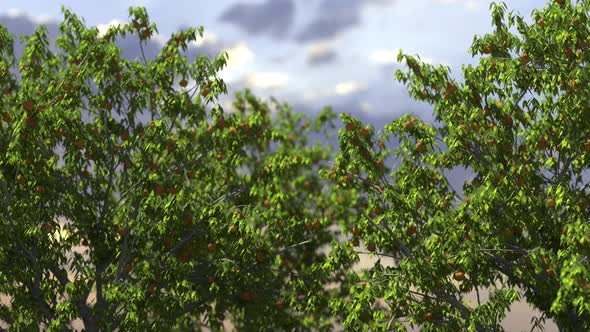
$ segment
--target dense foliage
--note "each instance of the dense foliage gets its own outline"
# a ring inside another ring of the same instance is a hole
[[[190,65],[180,53],[204,31],[192,28],[173,35],[154,61],[121,59],[115,40],[130,33],[144,43],[156,29],[142,8],[130,9],[130,24],[110,28],[103,37],[67,10],[57,45],[62,52],[51,53],[44,26],[26,39],[26,52],[18,62],[19,79],[11,69],[15,63],[9,33],[2,31],[2,129],[0,136],[0,183],[3,201],[1,207],[0,293],[12,297],[11,305],[0,305],[0,318],[15,330],[33,328],[41,323],[53,330],[66,328],[72,318],[81,317],[87,330],[108,329],[134,330],[195,329],[203,322],[214,328],[227,318],[236,326],[292,329],[297,326],[330,326],[328,302],[322,291],[335,278],[325,265],[327,256],[318,252],[334,240],[335,233],[328,228],[334,220],[348,221],[347,209],[336,203],[336,194],[325,187],[318,173],[332,157],[328,148],[308,143],[309,132],[329,129],[334,115],[328,108],[311,120],[274,101],[275,111],[247,91],[237,94],[232,114],[216,104],[209,113],[204,106],[227,88],[215,74],[225,63],[225,54],[212,61],[202,56]],[[333,266],[345,270],[351,260],[343,259]]]
[[[0,294],[10,297],[10,303],[0,302],[0,319],[14,330],[36,329],[41,324],[50,330],[67,330],[72,319],[81,318],[87,330],[199,330],[203,325],[219,331],[227,320],[240,330],[332,330],[338,325],[353,330],[389,331],[418,326],[427,331],[498,330],[511,304],[521,299],[542,312],[533,325],[550,318],[563,330],[590,330],[590,188],[583,174],[590,166],[590,119],[587,62],[590,58],[589,3],[559,0],[531,13],[536,23],[528,24],[501,4],[490,5],[495,32],[474,39],[470,54],[481,55],[478,65],[463,67],[463,83],[451,79],[448,67],[428,65],[411,55],[399,54],[410,70],[395,73],[414,98],[433,104],[435,124],[406,114],[378,130],[342,113],[338,152],[334,155],[326,140],[312,143],[311,136],[327,137],[334,128],[335,113],[329,108],[310,118],[273,99],[273,108],[246,91],[237,93],[231,110],[224,110],[216,99],[227,87],[216,74],[225,64],[225,53],[212,61],[202,55],[190,64],[182,53],[204,28],[183,30],[173,34],[155,59],[122,59],[115,40],[130,35],[142,46],[157,30],[143,8],[130,8],[130,22],[101,34],[65,9],[57,53],[50,50],[44,26],[26,39],[25,55],[15,60],[12,38],[3,27],[0,32],[0,115]],[[458,189],[449,185],[448,170],[465,166],[475,174]],[[364,255],[379,258],[366,270],[354,266]],[[466,301],[466,294],[475,294],[476,301]]]
[[[392,258],[394,262],[388,266],[378,263],[359,277],[358,282],[367,287],[353,287],[350,300],[333,299],[332,305],[351,328],[380,330],[403,329],[402,321],[422,325],[424,330],[498,330],[511,304],[520,298],[540,310],[542,315],[531,322],[540,324],[550,317],[561,330],[590,330],[590,190],[586,172],[590,164],[590,119],[587,63],[590,58],[589,3],[581,0],[576,5],[564,0],[553,2],[532,13],[535,23],[529,24],[501,4],[491,4],[494,33],[475,37],[470,50],[473,56],[482,54],[478,66],[463,66],[463,83],[450,78],[448,68],[431,66],[401,52],[397,60],[405,60],[410,71],[396,73],[397,79],[407,84],[411,95],[434,106],[435,127],[408,115],[392,121],[378,134],[363,129],[357,120],[343,115],[347,129],[340,134],[341,148],[335,169],[340,182],[351,172],[365,181],[348,184],[366,196],[367,209],[358,211],[359,222],[349,230],[377,254]],[[452,188],[447,180],[448,170],[465,166],[473,171],[475,177],[464,182],[463,188]],[[394,152],[401,160],[398,167],[388,168],[382,163],[386,150],[379,147],[380,141],[393,139],[401,144]],[[465,294],[476,292],[474,303],[465,302]],[[483,289],[491,291],[487,300],[480,295]],[[515,26],[520,36],[511,33]]]

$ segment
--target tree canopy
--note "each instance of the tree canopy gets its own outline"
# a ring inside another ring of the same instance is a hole
[[[181,52],[204,31],[202,27],[174,32],[155,59],[122,59],[116,41],[129,35],[143,45],[158,30],[143,7],[129,9],[129,23],[109,29],[104,35],[64,8],[57,53],[51,50],[44,26],[24,38],[26,51],[16,60],[11,34],[0,26],[0,103],[2,115],[0,140],[0,291],[10,302],[0,302],[0,319],[12,330],[36,329],[40,324],[49,330],[68,330],[72,319],[81,318],[86,330],[222,330],[225,321],[240,330],[332,330],[339,326],[352,330],[390,331],[418,327],[426,331],[502,330],[501,322],[514,302],[525,301],[543,313],[530,324],[541,326],[549,318],[562,330],[590,330],[590,187],[584,173],[590,165],[590,120],[587,63],[590,58],[589,3],[555,0],[532,12],[532,25],[500,3],[490,4],[494,33],[474,37],[470,52],[480,63],[462,67],[463,82],[452,79],[448,67],[425,64],[418,57],[400,52],[398,60],[406,63],[408,71],[397,70],[395,79],[407,85],[411,97],[433,105],[434,124],[406,114],[377,129],[348,114],[340,114],[337,152],[318,137],[330,137],[338,114],[329,107],[314,116],[301,114],[273,98],[267,104],[247,90],[236,93],[231,110],[223,109],[216,98],[228,89],[217,73],[228,59],[225,53],[212,60],[202,55],[189,64]],[[457,167],[469,168],[475,175],[459,188],[451,187],[446,173]],[[368,269],[355,267],[362,257],[378,258]],[[476,301],[467,301],[466,294],[475,294]]]

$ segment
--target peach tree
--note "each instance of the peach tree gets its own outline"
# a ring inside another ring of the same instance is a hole
[[[358,255],[369,254],[378,258],[375,264],[359,273],[349,273],[342,286],[350,291],[349,298],[332,298],[333,313],[350,329],[379,331],[404,330],[409,326],[421,326],[424,331],[501,330],[501,322],[514,301],[525,301],[541,312],[541,317],[533,317],[530,324],[540,326],[547,319],[553,320],[561,330],[590,330],[590,195],[587,172],[590,162],[590,126],[588,62],[590,58],[589,1],[563,1],[548,2],[543,9],[532,11],[533,24],[507,9],[504,3],[490,5],[494,33],[475,37],[470,51],[472,56],[480,55],[477,65],[462,66],[462,82],[451,79],[448,67],[430,65],[400,51],[398,61],[406,61],[408,72],[397,71],[396,78],[408,86],[412,97],[433,105],[435,122],[429,123],[407,114],[386,125],[379,132],[347,114],[341,115],[346,127],[340,131],[341,149],[332,170],[322,172],[333,179],[340,188],[358,192],[361,208],[356,211],[357,222],[346,230]],[[453,188],[447,174],[460,166],[474,173],[460,188]],[[385,148],[388,141],[400,143],[394,151]],[[399,160],[392,166],[390,152]]]
[[[318,172],[327,169],[332,150],[308,138],[313,131],[322,135],[331,128],[334,114],[328,107],[313,118],[292,112],[288,106],[273,99],[274,109],[245,90],[235,95],[231,113],[216,102],[219,94],[227,92],[225,84],[215,73],[225,65],[226,55],[221,55],[212,61],[202,55],[190,64],[182,53],[204,28],[180,30],[171,36],[155,59],[122,59],[115,41],[128,35],[137,39],[141,49],[158,30],[143,8],[129,8],[130,22],[100,33],[65,8],[61,34],[55,42],[58,52],[52,51],[43,25],[31,36],[23,36],[26,46],[22,58],[15,58],[12,38],[2,26],[0,49],[0,113],[0,296],[0,321],[12,330],[37,329],[40,325],[50,330],[66,330],[73,319],[81,319],[87,331],[110,330],[199,330],[203,325],[219,331],[226,321],[243,329],[331,329],[328,295],[340,296],[339,288],[324,289],[342,277],[353,262],[352,248],[335,242],[335,222],[344,223],[353,217],[347,203],[355,193],[337,193]],[[332,242],[337,256],[327,257]]]

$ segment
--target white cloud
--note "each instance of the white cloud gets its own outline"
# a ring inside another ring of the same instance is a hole
[[[321,97],[326,97],[330,96],[330,93],[324,91],[324,92],[316,90],[307,90],[303,92],[303,96],[302,97],[304,102],[311,102]]]
[[[325,41],[316,42],[311,44],[308,48],[309,55],[312,57],[318,57],[330,52],[334,48],[335,42],[335,40],[323,40]]]
[[[366,101],[364,101],[359,103],[360,110],[365,113],[372,113],[373,109],[374,111],[374,106],[370,103]]]
[[[326,98],[336,96],[342,96],[362,91],[366,91],[368,87],[367,84],[363,84],[353,81],[345,81],[338,83],[330,89],[317,89],[307,90],[303,92],[302,99],[306,102],[311,102],[316,100],[320,98]],[[370,108],[371,107],[367,104],[362,107]]]
[[[288,80],[288,76],[286,73],[272,72],[266,73],[253,73],[246,76],[245,81],[246,85],[252,85],[264,89],[277,89],[286,86]]]
[[[116,27],[117,26],[126,24],[127,23],[117,19],[113,19],[107,24],[99,24],[96,26],[99,32],[99,36],[104,36],[104,35],[108,30],[110,26]]]
[[[218,40],[218,38],[216,34],[205,31],[203,33],[203,37],[201,37],[197,32],[197,39],[196,41],[192,41],[189,43],[189,47],[199,47],[204,44],[211,45],[215,44]]]
[[[345,82],[341,82],[337,84],[336,85],[334,89],[335,94],[340,95],[345,95],[350,94],[356,92],[363,91],[367,90],[367,85],[365,84],[359,84],[358,82],[352,81],[347,81]]]
[[[481,0],[433,0],[434,3],[445,5],[461,5],[468,11],[478,11],[482,9],[483,7],[484,2]]]
[[[229,83],[231,83],[239,79],[239,77],[243,75],[246,69],[246,65],[253,63],[254,59],[254,54],[251,49],[247,47],[245,43],[242,42],[237,45],[231,48],[222,50],[222,52],[227,52],[228,58],[226,62],[226,66],[218,73],[221,78]]]
[[[236,67],[244,65],[253,62],[254,58],[254,54],[251,49],[247,47],[245,43],[242,42],[234,47],[223,50],[228,53],[227,67]]]
[[[397,58],[400,49],[395,48],[393,49],[378,49],[371,52],[369,56],[369,60],[374,63],[381,64],[387,64],[398,63]],[[419,55],[420,61],[424,63],[431,64],[437,64],[448,65],[446,62],[434,59],[430,57]],[[402,50],[404,54],[414,55],[418,52],[411,52],[406,50]]]
[[[15,18],[26,15],[24,11],[20,9],[15,8],[11,8],[6,11],[6,15],[11,18]]]
[[[397,55],[399,51],[399,49],[388,50],[384,49],[377,49],[372,52],[369,56],[370,61],[374,63],[382,64],[391,63],[397,63]]]
[[[54,19],[49,15],[39,15],[33,16],[29,14],[28,14],[23,10],[15,8],[12,8],[7,10],[5,14],[9,17],[12,18],[17,18],[23,16],[25,16],[31,19],[34,23],[39,24],[44,24],[48,23]]]

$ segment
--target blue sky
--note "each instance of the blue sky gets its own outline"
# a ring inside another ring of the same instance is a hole
[[[153,22],[157,23],[162,40],[181,27],[202,25],[205,29],[205,37],[199,44],[214,55],[226,50],[230,57],[227,68],[219,75],[227,82],[230,95],[220,100],[228,106],[234,92],[249,86],[258,97],[276,96],[280,101],[299,106],[304,111],[320,110],[324,105],[332,105],[337,112],[361,113],[368,117],[393,118],[405,112],[417,113],[428,119],[431,112],[430,106],[411,100],[403,86],[395,81],[394,76],[396,68],[406,68],[395,63],[398,49],[415,54],[430,62],[450,66],[454,77],[460,78],[461,64],[477,63],[467,52],[475,34],[483,35],[492,31],[489,7],[491,2],[478,0],[309,0],[269,0],[165,1],[159,0],[137,1],[104,0],[99,1],[5,0],[0,3],[0,24],[7,20],[22,23],[58,23],[62,21],[61,4],[85,19],[87,25],[103,26],[128,21],[128,6],[145,6]],[[545,1],[513,1],[505,1],[509,10],[518,11],[529,23],[531,11],[544,5]],[[11,31],[18,35],[23,31]]]

